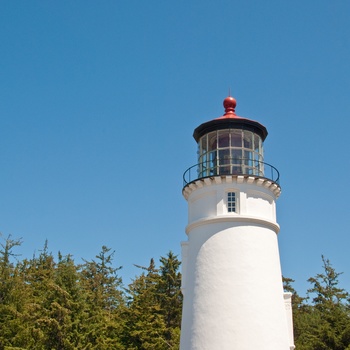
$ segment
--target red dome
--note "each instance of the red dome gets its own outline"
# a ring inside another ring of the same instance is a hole
[[[229,96],[224,99],[223,104],[225,111],[224,115],[216,119],[231,118],[240,118],[240,117],[236,115],[235,111],[236,103],[236,99],[233,97]]]
[[[229,113],[234,114],[235,114],[236,100],[235,98],[228,96],[230,97],[225,98],[223,102],[223,105],[225,109],[225,115]]]

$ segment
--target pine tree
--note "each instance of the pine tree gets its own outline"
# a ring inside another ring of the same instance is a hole
[[[66,313],[66,317],[61,320],[65,322],[61,327],[65,327],[65,338],[66,348],[80,348],[83,346],[84,338],[82,332],[82,325],[85,321],[85,311],[86,307],[84,290],[81,285],[80,280],[79,266],[75,265],[74,261],[71,255],[62,256],[59,251],[58,257],[58,261],[55,268],[54,280],[56,287],[56,306],[58,309],[58,316]]]
[[[153,259],[151,259],[149,267],[136,266],[143,270],[142,274],[131,283],[128,290],[129,296],[129,301],[128,308],[125,315],[127,320],[125,331],[125,341],[128,350],[158,350],[169,349],[169,345],[166,339],[166,325],[164,320],[158,295],[158,290],[160,277],[157,270]]]
[[[27,293],[23,295],[21,313],[17,313],[17,319],[21,326],[17,330],[16,334],[11,340],[11,345],[28,349],[75,349],[79,342],[76,336],[78,332],[75,330],[77,322],[76,320],[80,317],[82,306],[80,301],[77,270],[71,257],[63,257],[59,253],[59,262],[56,263],[52,254],[48,252],[47,241],[39,256],[34,256],[29,260],[25,259],[16,265],[18,273],[21,278],[22,289]]]
[[[174,254],[170,251],[166,257],[161,257],[160,260],[161,264],[159,269],[160,277],[158,284],[158,289],[157,291],[161,310],[164,320],[166,328],[165,336],[170,349],[179,349],[180,331],[181,324],[182,304],[181,281],[181,273],[178,271],[181,263]]]
[[[303,335],[305,328],[305,322],[309,322],[308,320],[310,312],[311,307],[304,302],[306,302],[306,298],[301,297],[297,292],[292,285],[295,281],[292,279],[283,277],[283,284],[285,292],[289,292],[292,293],[292,303],[293,325],[293,330],[295,343],[298,343],[298,339]]]
[[[97,260],[85,261],[81,271],[82,282],[86,295],[87,308],[86,313],[86,321],[84,325],[83,331],[85,335],[85,345],[84,349],[108,350],[109,349],[125,349],[120,339],[124,325],[124,321],[121,314],[125,307],[124,297],[121,289],[122,285],[122,281],[117,273],[122,267],[115,268],[112,266],[114,253],[110,248],[103,246],[100,254],[96,256]]]
[[[29,341],[25,344],[20,344],[29,348],[42,349],[75,349],[69,338],[71,324],[70,295],[64,288],[58,284],[56,279],[57,265],[52,254],[48,250],[47,240],[43,248],[38,257],[34,256],[30,261],[24,261],[23,270],[25,282],[30,288],[30,302],[27,302],[25,308],[26,312],[23,320],[27,325],[25,334],[23,338]]]
[[[312,299],[312,304],[305,308],[305,312],[300,315],[296,315],[300,318],[298,322],[302,324],[303,328],[296,342],[296,347],[301,350],[341,350],[350,349],[350,312],[349,305],[347,300],[349,296],[345,290],[339,287],[339,277],[341,273],[336,272],[330,263],[330,261],[322,256],[323,266],[323,273],[318,274],[314,277],[309,278],[308,281],[312,286],[308,291],[308,297]]]
[[[8,236],[4,243],[1,243],[0,256],[0,350],[2,350],[9,346],[12,346],[12,341],[21,330],[22,326],[20,319],[23,312],[23,307],[26,297],[25,287],[22,282],[18,267],[11,261],[18,256],[13,251],[14,248],[21,245],[21,240],[15,240]]]

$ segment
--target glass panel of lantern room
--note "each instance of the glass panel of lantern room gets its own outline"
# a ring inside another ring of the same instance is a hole
[[[227,175],[231,173],[230,162],[231,158],[230,153],[230,149],[228,148],[225,149],[217,151],[219,152],[219,174],[222,175]]]
[[[205,154],[208,150],[208,148],[207,135],[204,135],[200,140],[200,154]]]
[[[230,130],[221,130],[219,131],[218,132],[218,148],[224,148],[229,147],[230,143]]]
[[[241,148],[242,146],[242,131],[240,130],[232,130],[231,135],[231,147],[237,147]]]
[[[244,169],[244,173],[247,174],[251,175],[254,173],[253,170],[253,152],[250,150],[244,150],[244,164],[245,168]]]
[[[263,157],[262,141],[260,137],[256,134],[254,134],[254,151],[258,153]]]
[[[213,131],[215,132],[210,132],[208,135],[208,149],[209,167],[209,174],[207,175],[216,175],[217,173],[217,131]]]
[[[246,148],[253,150],[253,133],[250,131],[244,130],[243,141],[243,147]]]
[[[215,131],[208,134],[208,150],[209,152],[214,151],[217,149],[217,131]]]
[[[211,151],[209,154],[209,169],[210,175],[217,175],[218,173],[218,164],[217,151],[215,150],[216,151]]]
[[[208,153],[206,153],[201,156],[199,165],[198,176],[199,178],[204,177],[209,175],[208,173],[207,175],[209,165],[207,157]]]
[[[230,162],[230,157],[231,159],[230,152],[230,129],[225,129],[223,130],[219,130],[218,133],[218,154],[219,160],[218,158],[219,174],[222,175],[227,175],[231,173]]]
[[[200,140],[198,144],[198,161],[199,165],[198,172],[198,176],[199,178],[203,177],[208,176],[207,171],[209,164],[207,164],[208,160],[208,146],[207,135],[204,135]]]
[[[232,161],[231,159],[232,165],[232,174],[236,175],[241,174],[243,174],[243,168],[242,153],[242,149],[231,149],[231,155]]]
[[[262,140],[260,136],[256,134],[252,134],[254,135],[254,175],[260,176],[264,176],[263,157],[263,153]]]

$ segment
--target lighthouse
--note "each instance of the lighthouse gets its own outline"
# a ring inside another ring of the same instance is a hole
[[[283,291],[282,277],[277,236],[280,229],[276,219],[276,201],[280,194],[279,173],[276,168],[264,161],[263,143],[267,136],[267,130],[260,122],[236,116],[236,99],[227,96],[224,100],[224,115],[200,125],[194,130],[193,136],[198,145],[198,163],[184,172],[183,195],[188,203],[188,224],[186,228],[187,241],[182,242],[182,281],[183,305],[180,350],[294,350],[291,305],[291,294]]]

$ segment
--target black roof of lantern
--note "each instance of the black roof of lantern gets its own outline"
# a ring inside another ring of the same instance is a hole
[[[213,120],[204,123],[198,126],[194,131],[193,136],[197,142],[204,135],[212,131],[227,129],[239,129],[251,131],[257,134],[261,137],[264,142],[268,134],[266,127],[259,123],[259,122],[237,116],[235,113],[236,100],[232,97],[227,97],[223,102],[225,109],[225,114],[222,116]]]

